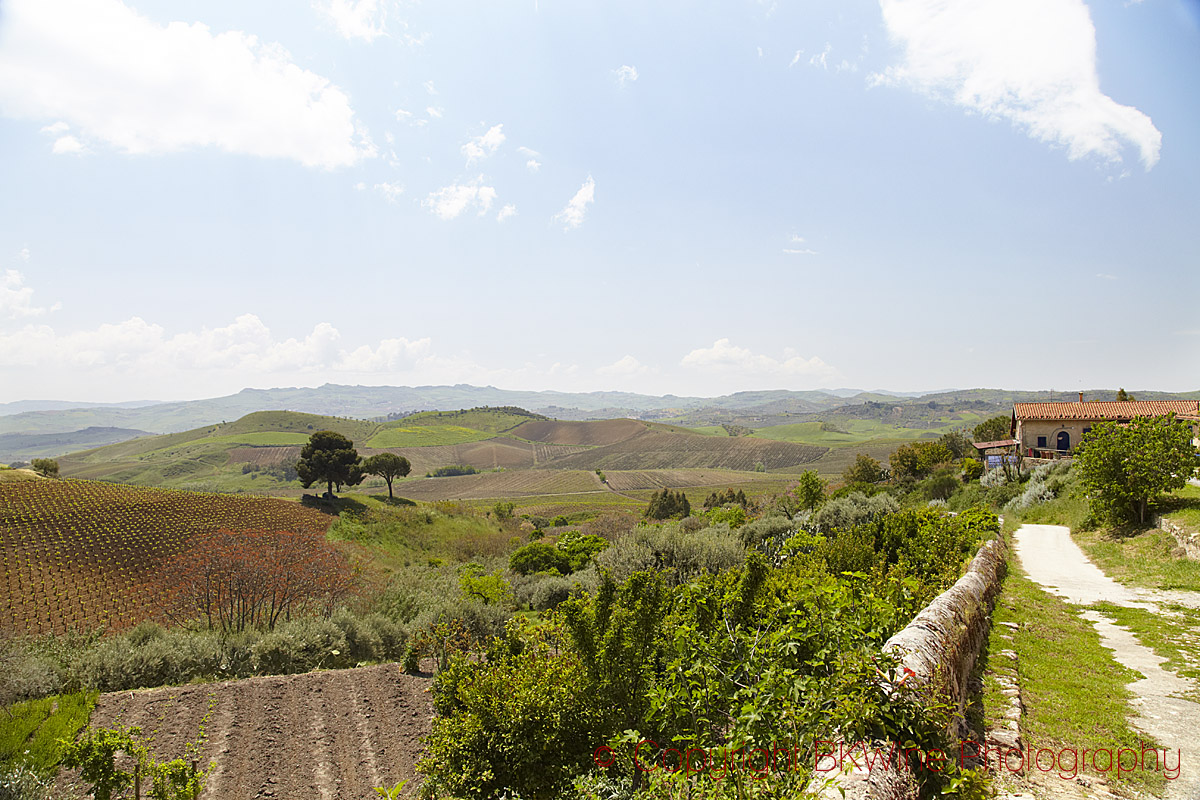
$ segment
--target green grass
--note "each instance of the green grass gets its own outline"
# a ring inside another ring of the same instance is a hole
[[[61,752],[57,740],[61,738],[72,739],[87,723],[98,696],[97,692],[80,692],[17,703],[0,711],[0,770],[24,762],[42,776],[52,775],[61,758]]]
[[[1163,606],[1165,613],[1155,613],[1142,608],[1129,608],[1106,603],[1097,603],[1090,607],[1110,618],[1117,624],[1130,629],[1142,644],[1150,648],[1158,655],[1167,659],[1161,666],[1193,681],[1200,682],[1200,611],[1169,603]],[[1186,698],[1200,703],[1200,688],[1194,688]]]
[[[434,426],[456,426],[486,433],[495,434],[506,432],[535,417],[509,413],[497,410],[471,409],[473,410],[423,412],[384,424],[380,430],[386,430],[391,427],[406,428],[429,425]]]
[[[1045,592],[1014,568],[1010,570],[994,613],[995,622],[1016,622],[1019,626],[1009,647],[1017,653],[1019,681],[1024,707],[1022,729],[1026,747],[1082,750],[1140,748],[1145,737],[1128,723],[1134,714],[1126,685],[1142,676],[1116,662],[1108,649],[1104,648],[1094,627],[1080,616],[1080,610]],[[1112,771],[1100,777],[1143,793],[1160,796],[1166,781],[1161,771],[1137,771],[1116,776]],[[1053,772],[1045,777],[1051,781],[1059,779]],[[1090,763],[1083,773],[1093,775]]]
[[[1094,563],[1110,577],[1122,583],[1151,588],[1170,590],[1200,591],[1200,563],[1174,553],[1179,545],[1171,534],[1157,529],[1126,537],[1103,531],[1073,532],[1072,537]]]
[[[1189,485],[1182,489],[1172,492],[1167,500],[1161,504],[1165,516],[1173,521],[1180,523],[1194,530],[1200,530],[1200,487]]]
[[[416,447],[460,444],[494,438],[495,434],[457,425],[424,425],[408,427],[386,427],[366,442],[366,446],[377,448],[400,447]]]

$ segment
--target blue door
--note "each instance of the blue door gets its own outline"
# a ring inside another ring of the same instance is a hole
[[[1070,450],[1070,437],[1069,433],[1065,431],[1062,431],[1057,434],[1056,449],[1061,452],[1065,452]]]

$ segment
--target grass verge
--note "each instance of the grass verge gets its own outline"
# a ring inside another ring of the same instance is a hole
[[[17,703],[0,711],[0,771],[5,771],[23,763],[43,777],[52,775],[62,756],[58,742],[59,738],[73,739],[87,723],[98,696],[98,692],[78,692]]]
[[[1173,604],[1167,604],[1161,607],[1168,613],[1159,614],[1140,608],[1128,608],[1106,603],[1097,603],[1090,607],[1110,618],[1117,624],[1130,629],[1142,644],[1150,648],[1158,655],[1168,660],[1161,666],[1179,675],[1200,683],[1200,611]],[[1185,698],[1200,703],[1200,689],[1194,689]]]
[[[1173,536],[1165,531],[1154,529],[1132,536],[1123,536],[1107,531],[1072,532],[1072,537],[1085,553],[1105,574],[1121,583],[1166,590],[1200,591],[1200,563],[1177,554],[1178,545]]]
[[[1008,647],[1017,652],[1019,680],[1024,708],[1022,727],[1026,747],[1090,752],[1154,746],[1152,742],[1127,722],[1133,714],[1127,684],[1140,678],[1140,674],[1115,662],[1110,651],[1101,645],[1098,633],[1076,608],[1046,592],[1014,568],[1010,570],[994,612],[994,621],[1018,623]],[[1086,766],[1080,761],[1080,772],[1141,793],[1161,796],[1166,780],[1161,772],[1139,770],[1120,774],[1097,771],[1089,758]],[[1041,774],[1051,782],[1072,777],[1068,768],[1063,779],[1058,771]],[[985,690],[985,711],[989,699]]]

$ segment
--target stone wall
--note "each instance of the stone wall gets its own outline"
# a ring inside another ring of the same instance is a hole
[[[914,687],[931,702],[947,703],[955,711],[946,732],[952,741],[960,741],[967,733],[965,709],[970,699],[969,681],[977,659],[986,643],[990,628],[992,610],[1006,571],[1006,544],[999,535],[982,546],[965,573],[951,588],[937,597],[907,626],[888,640],[883,649],[899,657],[901,669],[911,671],[905,682]],[[874,769],[868,777],[867,797],[876,800],[894,800],[915,797],[915,789],[910,776],[891,769]]]

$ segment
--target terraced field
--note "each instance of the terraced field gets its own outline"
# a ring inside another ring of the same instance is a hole
[[[246,496],[202,494],[73,480],[43,480],[0,484],[0,631],[11,633],[63,632],[73,627],[91,629],[102,623],[114,629],[129,627],[153,615],[155,608],[155,586],[162,562],[180,551],[194,535],[224,528],[236,530],[261,529],[323,534],[333,518],[294,502]]]
[[[658,470],[612,471],[605,473],[608,485],[616,492],[631,492],[639,490],[655,490],[665,488],[675,489],[689,487],[718,487],[750,485],[768,483],[773,486],[780,483],[780,479],[774,475],[755,472],[704,469],[706,470]]]

